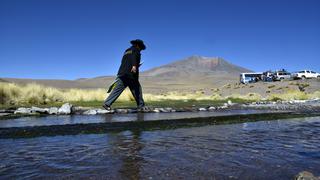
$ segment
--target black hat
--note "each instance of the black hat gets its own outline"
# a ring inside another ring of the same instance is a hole
[[[140,50],[145,50],[146,48],[146,47],[143,41],[139,39],[135,39],[137,40],[133,40],[129,42],[133,45],[137,45],[142,49]]]

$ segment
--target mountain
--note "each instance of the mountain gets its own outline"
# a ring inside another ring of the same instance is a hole
[[[194,75],[198,76],[204,74],[219,74],[223,73],[234,74],[238,74],[244,72],[250,72],[250,70],[232,64],[221,58],[213,58],[198,56],[191,56],[191,57],[162,66],[151,69],[142,73],[142,75],[147,76],[175,76]]]
[[[174,91],[187,90],[191,91],[199,89],[216,88],[224,85],[230,83],[234,83],[239,81],[239,74],[245,72],[252,72],[252,71],[242,67],[232,64],[227,61],[223,59],[218,57],[214,58],[198,56],[192,56],[185,59],[174,62],[163,66],[157,67],[141,73],[141,78],[142,83],[146,89],[152,92],[161,92]]]
[[[4,80],[0,78],[0,82],[8,82]]]
[[[178,91],[183,90],[190,91],[199,89],[219,87],[228,83],[239,82],[239,74],[243,72],[251,72],[251,70],[232,64],[221,58],[213,58],[198,56],[192,56],[185,59],[181,60],[145,71],[140,73],[140,79],[144,92],[155,93],[159,93],[171,91]],[[48,80],[24,79],[2,78],[6,81],[22,84],[29,83],[36,83],[61,88],[105,88],[114,80],[115,76],[100,76],[102,77],[90,78],[83,78],[75,80]]]

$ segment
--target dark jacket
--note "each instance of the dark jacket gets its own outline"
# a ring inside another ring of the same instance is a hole
[[[120,67],[118,71],[118,77],[125,77],[129,78],[138,79],[139,75],[139,67],[140,63],[141,55],[139,50],[133,46],[129,48],[124,52],[124,53]],[[135,73],[131,72],[132,66],[136,66],[137,70],[137,72]]]

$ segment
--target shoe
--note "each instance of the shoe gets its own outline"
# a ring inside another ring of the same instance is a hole
[[[111,107],[105,104],[103,104],[102,107],[106,110],[111,110]]]
[[[139,112],[148,112],[150,109],[148,107],[144,106],[142,107],[140,107],[136,110]]]

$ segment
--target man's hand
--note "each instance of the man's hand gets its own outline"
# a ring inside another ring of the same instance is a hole
[[[136,66],[133,66],[131,70],[131,72],[136,73],[137,71],[137,70]]]

